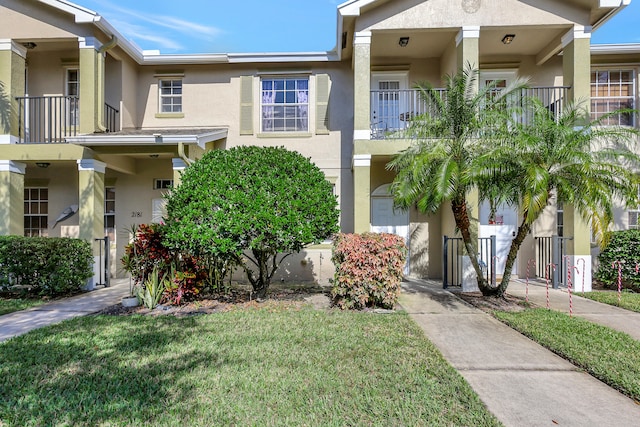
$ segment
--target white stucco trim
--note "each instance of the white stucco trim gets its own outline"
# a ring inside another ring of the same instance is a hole
[[[626,6],[630,4],[632,0],[599,0],[599,5],[601,8],[608,7],[617,7]]]
[[[370,140],[371,138],[371,130],[354,130],[354,140]]]
[[[80,37],[78,38],[79,44],[79,48],[82,49],[88,49],[92,48],[96,50],[101,49],[99,48],[103,45],[102,44],[97,38],[93,37]]]
[[[0,160],[0,172],[11,172],[20,174],[25,175],[26,168],[26,164],[9,160]]]
[[[105,173],[106,167],[106,163],[93,159],[78,159],[77,162],[79,171],[94,171],[100,173]]]
[[[354,35],[354,45],[368,44],[369,45],[371,44],[372,32],[370,31],[362,31],[360,32],[356,32]]]
[[[463,39],[468,38],[480,38],[480,26],[463,26],[456,36],[456,46],[458,46]]]
[[[178,170],[180,171],[186,169],[187,165],[185,161],[183,159],[179,158],[172,158],[172,162],[173,170]]]
[[[353,156],[353,166],[356,167],[370,167],[371,165],[371,161],[372,155],[368,154],[357,154]]]
[[[14,144],[18,143],[19,139],[15,136],[11,135],[5,135],[0,135],[0,145],[5,145]]]
[[[592,26],[584,26],[576,25],[573,29],[567,32],[561,39],[562,46],[563,48],[573,41],[577,39],[591,39]]]
[[[20,44],[10,39],[0,39],[0,51],[6,51],[10,50],[22,57],[26,59],[27,52],[27,48]]]
[[[351,0],[346,2],[339,5],[338,8],[338,13],[342,16],[360,16],[361,10],[364,7],[377,1],[378,0]]]

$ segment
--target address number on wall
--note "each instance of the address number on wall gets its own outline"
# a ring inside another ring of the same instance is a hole
[[[137,218],[142,217],[142,212],[140,211],[132,211],[131,213],[131,217],[133,218]]]

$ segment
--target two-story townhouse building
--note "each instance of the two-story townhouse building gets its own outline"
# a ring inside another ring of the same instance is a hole
[[[388,189],[394,177],[384,165],[412,141],[397,137],[422,106],[412,84],[425,80],[439,86],[443,75],[454,73],[468,62],[481,70],[481,84],[496,80],[500,86],[518,76],[530,76],[533,93],[555,110],[570,100],[591,100],[594,115],[621,105],[637,106],[640,51],[637,45],[590,47],[590,33],[626,5],[630,0],[457,0],[350,0],[337,7],[336,47],[333,51],[269,54],[198,54],[164,55],[139,49],[96,12],[62,0],[0,0],[0,81],[11,109],[11,119],[0,138],[0,234],[77,236],[91,241],[109,234],[115,275],[131,225],[162,220],[164,190],[179,182],[180,172],[205,151],[243,145],[281,145],[311,158],[332,182],[339,202],[341,229],[346,232],[388,231],[403,235],[410,247],[409,276],[439,278],[443,276],[443,235],[455,236],[455,227],[447,205],[434,215],[396,211]],[[536,226],[519,259],[518,272],[523,273],[528,260],[536,256],[535,237],[556,234],[560,217],[563,235],[572,236],[570,252],[592,264],[589,225],[577,219],[568,205],[558,213],[554,208]],[[326,281],[333,275],[329,244],[308,248],[281,270],[282,279]],[[479,225],[489,227],[486,203],[476,199],[473,203]],[[620,210],[619,227],[637,226],[637,213]],[[511,208],[499,212],[504,226],[516,226],[516,215]],[[620,123],[637,126],[637,117],[620,117]],[[64,211],[75,214],[57,224],[56,220]],[[508,237],[508,227],[500,232]]]

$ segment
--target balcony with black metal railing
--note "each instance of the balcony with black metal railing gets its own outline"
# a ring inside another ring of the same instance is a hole
[[[411,133],[406,131],[411,125],[413,119],[427,115],[435,118],[438,113],[435,107],[425,100],[418,89],[409,90],[371,90],[371,140],[412,139]],[[566,104],[568,86],[549,86],[547,87],[533,87],[525,89],[509,97],[508,102],[515,102],[527,98],[536,98],[557,118],[562,112]],[[523,103],[516,119],[521,122],[525,122],[531,113]],[[446,97],[446,89],[436,89],[436,95],[442,98]]]
[[[57,144],[66,143],[66,138],[78,135],[80,122],[80,99],[76,96],[25,96],[16,98],[18,105],[18,143],[29,144]],[[106,103],[104,107],[105,132],[117,132],[119,128],[119,111]]]

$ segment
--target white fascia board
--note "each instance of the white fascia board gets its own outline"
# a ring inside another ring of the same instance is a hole
[[[378,0],[352,0],[344,3],[338,6],[338,10],[340,15],[345,16],[360,16],[361,9],[366,6],[377,1]]]
[[[65,0],[37,0],[40,2],[48,5],[59,10],[66,12],[70,14],[74,15],[76,23],[89,23],[93,22],[96,16],[98,16],[96,12]]]
[[[626,6],[630,4],[631,0],[600,0],[598,5],[602,8],[609,7],[614,7]]]
[[[591,54],[595,55],[614,54],[636,54],[640,53],[640,43],[625,43],[623,44],[599,44],[591,45]]]
[[[93,146],[100,145],[114,145],[112,146],[125,145],[131,146],[140,145],[162,145],[166,144],[171,145],[181,142],[185,144],[197,144],[197,137],[194,135],[186,135],[170,137],[155,137],[152,135],[111,135],[107,134],[103,135],[88,135],[64,138],[67,143],[79,145],[89,145]],[[169,141],[174,138],[177,140]]]
[[[227,54],[151,54],[143,54],[142,64],[147,65],[182,64],[205,64],[224,63],[228,63],[229,59]]]
[[[228,53],[229,63],[264,63],[287,62],[325,62],[336,61],[339,59],[337,53],[333,51],[326,52],[304,52],[282,53]]]

